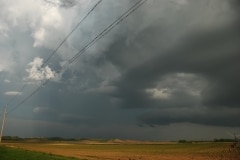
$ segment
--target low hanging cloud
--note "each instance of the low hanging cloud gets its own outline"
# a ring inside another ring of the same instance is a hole
[[[33,109],[33,113],[40,114],[54,114],[57,112],[53,109],[48,107],[36,107]]]
[[[56,72],[51,69],[51,68],[46,65],[47,66],[43,66],[43,59],[39,58],[40,57],[35,57],[33,61],[29,63],[30,68],[25,70],[29,73],[28,79],[35,81],[43,81],[55,78],[56,74]]]
[[[21,95],[22,93],[23,92],[13,91],[8,91],[3,94],[10,96]]]
[[[11,81],[7,79],[5,79],[4,82],[6,83],[10,83]]]

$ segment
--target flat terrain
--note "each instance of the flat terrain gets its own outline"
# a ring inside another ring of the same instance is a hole
[[[230,143],[187,143],[185,144],[171,143],[142,142],[124,141],[104,142],[92,141],[79,141],[75,142],[46,142],[42,143],[36,142],[19,142],[3,143],[2,145],[14,148],[18,148],[31,151],[35,151],[47,154],[62,155],[62,156],[73,157],[84,160],[240,160],[240,154],[239,149],[230,148]]]
[[[0,146],[0,160],[78,160],[77,158],[67,157],[54,155],[52,154],[41,153],[39,152],[29,151],[21,149],[8,147],[2,146]]]

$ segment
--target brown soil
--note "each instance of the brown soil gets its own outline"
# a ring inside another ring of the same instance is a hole
[[[229,144],[213,145],[207,145],[204,149],[201,145],[198,149],[195,145],[193,150],[190,146],[175,149],[174,147],[169,149],[165,149],[164,144],[160,144],[160,148],[157,144],[155,150],[152,145],[140,144],[134,146],[138,147],[136,148],[130,144],[121,145],[117,144],[88,144],[68,143],[64,143],[47,143],[43,144],[29,143],[6,143],[5,145],[24,149],[28,150],[41,152],[48,153],[70,157],[75,157],[80,159],[89,160],[240,160],[240,149],[229,148]]]

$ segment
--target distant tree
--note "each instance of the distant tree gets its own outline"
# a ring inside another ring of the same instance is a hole
[[[219,139],[214,139],[214,142],[234,142],[236,140],[232,139],[225,139],[221,138]]]
[[[59,141],[66,140],[64,138],[60,137],[51,137],[46,139],[49,139],[47,140]]]
[[[187,140],[179,140],[178,143],[187,143]]]
[[[3,136],[2,139],[5,140],[21,140],[23,139],[17,136]]]

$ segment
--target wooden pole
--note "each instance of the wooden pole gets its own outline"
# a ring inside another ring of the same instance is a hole
[[[6,106],[4,111],[2,123],[0,137],[0,144],[2,141],[2,136],[4,128],[5,121],[6,117],[7,110],[7,106]]]

